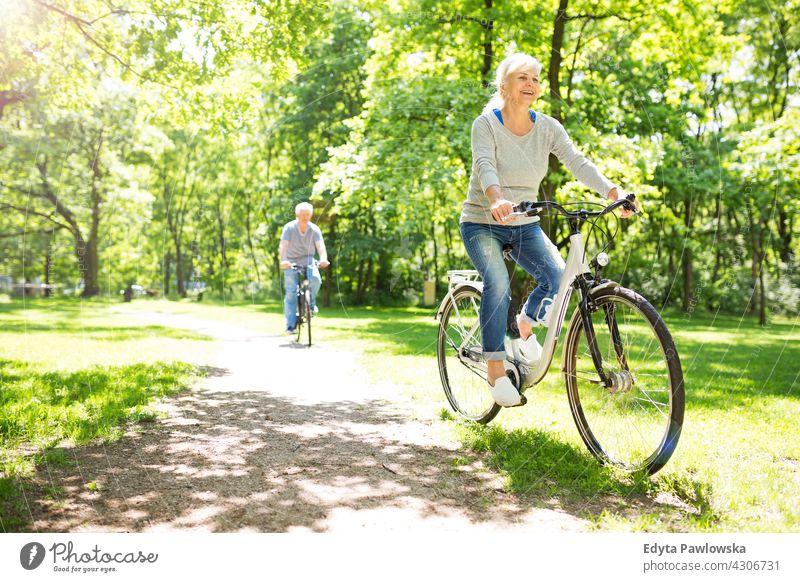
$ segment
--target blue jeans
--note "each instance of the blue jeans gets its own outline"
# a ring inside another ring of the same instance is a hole
[[[510,254],[514,261],[536,280],[538,285],[530,294],[522,310],[522,319],[532,325],[543,323],[549,306],[556,295],[565,264],[558,250],[541,229],[539,222],[517,226],[500,226],[465,222],[460,224],[460,232],[467,252],[483,281],[483,291],[479,313],[481,327],[483,355],[486,360],[503,360],[506,356],[504,342],[506,333],[508,312],[511,298],[510,283],[502,252],[503,244],[513,245]]]
[[[284,281],[285,291],[284,310],[286,321],[287,329],[294,329],[296,325],[297,299],[296,295],[299,284],[299,275],[297,271],[289,268],[284,270]],[[312,312],[316,304],[316,296],[321,286],[321,278],[317,267],[313,265],[306,266],[306,276],[310,282],[311,300],[311,304]]]

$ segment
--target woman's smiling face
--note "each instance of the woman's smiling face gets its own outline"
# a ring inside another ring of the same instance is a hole
[[[508,75],[503,85],[503,96],[506,102],[514,103],[518,103],[529,107],[534,102],[538,99],[541,94],[541,89],[539,73],[531,68],[527,68],[518,70]]]

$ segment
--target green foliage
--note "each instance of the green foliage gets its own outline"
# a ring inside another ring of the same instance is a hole
[[[279,298],[282,290],[277,258],[278,238],[297,201],[313,199],[332,263],[324,292],[325,302],[415,304],[427,279],[436,280],[440,297],[448,269],[470,267],[457,227],[471,169],[470,128],[492,91],[487,85],[499,60],[513,51],[525,50],[543,61],[543,96],[534,108],[561,119],[577,146],[614,182],[644,198],[649,221],[625,220],[614,245],[609,275],[638,288],[655,303],[689,312],[701,308],[759,315],[763,325],[772,313],[796,313],[800,302],[797,255],[798,109],[792,94],[799,66],[800,26],[796,0],[772,6],[729,0],[712,4],[570,1],[560,22],[551,7],[515,1],[487,5],[484,1],[312,2],[137,0],[114,10],[99,0],[69,4],[8,0],[0,22],[0,272],[16,279],[41,279],[71,290],[116,295],[128,282],[172,296],[186,296],[192,284],[203,282],[216,297]],[[599,201],[563,168],[553,164],[542,190],[560,201]],[[547,225],[558,244],[566,238],[567,225]],[[596,237],[589,251],[600,250],[607,242]]]

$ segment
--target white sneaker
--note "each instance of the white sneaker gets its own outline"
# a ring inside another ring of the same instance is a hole
[[[487,382],[490,391],[494,400],[498,405],[506,407],[518,406],[523,402],[520,394],[514,386],[510,379],[506,375],[496,379],[494,387]]]

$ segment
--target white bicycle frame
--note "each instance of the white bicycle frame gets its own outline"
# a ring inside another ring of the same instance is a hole
[[[563,275],[559,283],[558,292],[551,307],[545,325],[548,330],[542,348],[542,353],[538,360],[531,363],[530,369],[524,364],[526,360],[520,349],[520,339],[507,341],[511,348],[511,353],[507,353],[507,361],[522,368],[523,378],[522,387],[528,387],[539,383],[549,370],[573,290],[573,283],[579,275],[591,272],[586,257],[583,237],[580,232],[570,235],[570,246]],[[449,282],[448,291],[443,299],[435,317],[440,320],[448,301],[452,301],[454,293],[463,286],[470,286],[482,291],[483,285],[477,270],[450,270],[448,274]],[[462,342],[458,349],[458,358],[472,366],[478,366],[485,370],[485,362],[479,363],[465,357],[462,352],[469,345],[480,325],[479,321],[469,330],[464,330],[461,325]],[[462,317],[454,304],[459,323]]]

